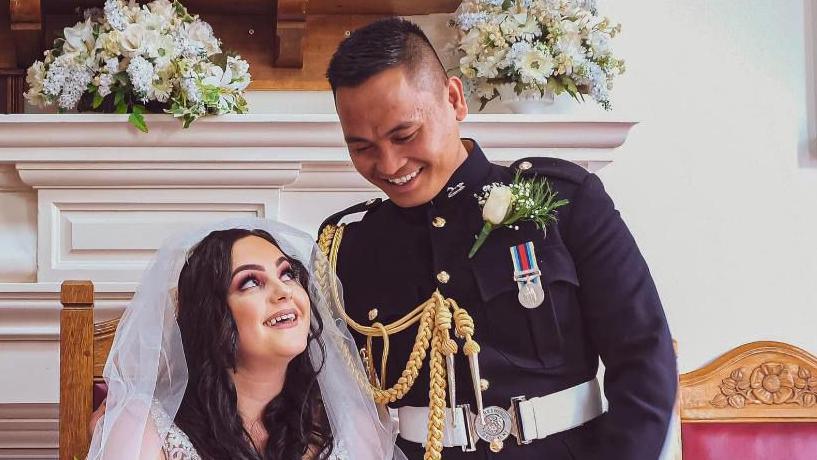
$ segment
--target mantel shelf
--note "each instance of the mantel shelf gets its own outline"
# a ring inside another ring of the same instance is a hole
[[[287,162],[349,162],[338,117],[331,114],[265,114],[227,115],[199,120],[187,129],[182,129],[178,120],[164,115],[147,115],[146,120],[151,132],[141,133],[127,123],[127,115],[89,114],[29,114],[25,115],[0,115],[0,163],[68,161],[219,161],[251,161],[260,159]],[[611,161],[612,150],[622,145],[635,122],[604,117],[588,118],[560,115],[472,114],[462,124],[462,136],[476,139],[494,161],[505,162],[524,156],[548,155],[579,161]]]

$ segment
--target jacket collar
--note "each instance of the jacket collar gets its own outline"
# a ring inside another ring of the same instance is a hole
[[[445,207],[458,203],[465,197],[469,197],[473,198],[473,195],[481,192],[485,179],[490,174],[491,164],[487,159],[477,142],[472,139],[463,139],[463,143],[468,151],[468,155],[465,160],[454,172],[449,180],[439,193],[430,201],[436,206]]]

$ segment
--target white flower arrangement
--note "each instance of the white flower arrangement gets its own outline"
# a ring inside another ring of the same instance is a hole
[[[148,131],[142,114],[146,111],[163,111],[181,119],[185,128],[200,117],[210,114],[245,113],[247,109],[244,91],[250,82],[249,64],[239,57],[222,53],[220,41],[214,36],[211,26],[196,15],[191,15],[179,1],[157,0],[141,5],[132,0],[128,4],[121,0],[105,0],[104,9],[93,8],[85,11],[85,20],[64,29],[64,37],[55,40],[53,48],[44,52],[44,61],[37,61],[28,69],[27,80],[29,90],[24,97],[31,103],[41,107],[56,104],[61,112],[77,108],[130,114],[129,121],[141,130]]]
[[[547,91],[557,94],[566,92],[577,100],[584,100],[584,95],[588,95],[608,111],[611,107],[609,94],[614,77],[624,72],[624,62],[611,54],[610,41],[620,32],[621,26],[597,15],[593,0],[464,0],[451,23],[459,32],[456,48],[461,54],[458,70],[464,81],[467,95],[476,94],[481,102],[480,111],[490,101],[500,96],[499,86],[511,84],[516,95],[544,97]]]

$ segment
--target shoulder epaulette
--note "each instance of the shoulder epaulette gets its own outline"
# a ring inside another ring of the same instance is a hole
[[[334,214],[325,219],[319,228],[317,243],[322,253],[329,259],[332,269],[336,269],[336,264],[339,246],[342,236],[344,227],[338,225],[340,221],[344,216],[361,212],[366,212],[375,208],[381,204],[383,200],[380,198],[375,198],[362,203],[357,204]]]
[[[365,202],[359,203],[333,214],[323,221],[319,228],[319,235],[327,225],[331,225],[336,226],[340,221],[345,216],[362,212],[366,212],[376,208],[384,201],[380,198],[374,198]]]
[[[510,167],[514,172],[519,171],[523,174],[533,174],[545,176],[551,178],[556,178],[566,180],[574,183],[581,184],[590,172],[573,162],[556,158],[544,157],[530,157],[517,160]]]

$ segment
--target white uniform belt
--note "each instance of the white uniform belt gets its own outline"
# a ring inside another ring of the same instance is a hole
[[[601,395],[598,382],[595,378],[587,382],[549,395],[527,399],[523,397],[513,398],[511,408],[506,411],[495,407],[485,408],[486,413],[504,412],[510,416],[511,425],[510,434],[516,436],[518,443],[522,444],[582,425],[602,414]],[[443,442],[444,447],[461,447],[465,450],[471,450],[477,439],[481,438],[487,441],[475,428],[477,415],[472,413],[468,405],[462,405],[453,410],[446,408]],[[428,432],[429,407],[417,407],[405,406],[397,409],[400,435],[403,439],[425,445]]]

